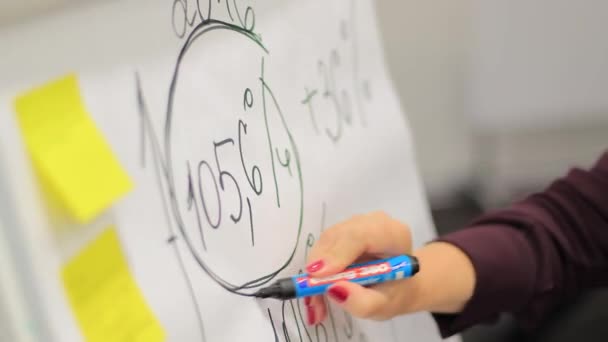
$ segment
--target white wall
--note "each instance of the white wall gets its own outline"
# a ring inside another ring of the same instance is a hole
[[[480,185],[481,197],[489,203],[504,201],[520,190],[534,189],[563,174],[574,165],[589,166],[608,145],[608,41],[605,37],[608,27],[608,2],[601,0],[574,1],[564,0],[461,0],[402,0],[398,1],[377,1],[389,65],[415,135],[420,165],[431,199],[445,199],[455,189],[471,180]]]
[[[404,108],[408,115],[416,141],[419,162],[425,184],[432,199],[440,199],[470,179],[473,158],[471,132],[468,116],[465,112],[466,87],[469,70],[468,64],[471,38],[470,26],[473,0],[401,0],[399,1],[377,1],[377,8],[383,33],[387,59]]]
[[[472,51],[471,113],[476,123],[488,129],[513,130],[552,126],[557,127],[582,122],[608,122],[608,40],[606,36],[608,25],[608,2],[604,0],[573,1],[569,0],[475,0],[473,20],[474,45]]]
[[[440,201],[473,178],[492,173],[494,177],[481,183],[494,183],[509,179],[515,183],[538,182],[562,173],[567,166],[580,163],[588,164],[608,143],[608,42],[605,38],[608,20],[608,2],[601,0],[572,1],[566,0],[410,0],[386,1],[378,0],[376,5],[381,25],[388,64],[415,137],[422,176],[431,198]],[[21,1],[0,1],[0,26],[23,21],[20,17],[71,0],[25,0]],[[73,4],[86,0],[72,0]],[[474,138],[484,136],[481,141]]]
[[[479,134],[484,136],[482,142],[484,154],[480,182],[484,184],[482,196],[491,204],[507,200],[520,191],[540,189],[553,179],[563,175],[573,166],[590,166],[608,146],[608,41],[605,36],[608,25],[608,2],[601,0],[574,1],[566,0],[475,0],[473,20],[473,41],[471,57],[471,74],[469,111]]]

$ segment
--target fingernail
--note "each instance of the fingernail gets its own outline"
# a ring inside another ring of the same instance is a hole
[[[307,307],[310,306],[311,302],[311,297],[305,297],[304,300],[305,307],[306,305]]]
[[[335,287],[331,287],[328,291],[328,294],[331,298],[340,303],[341,303],[345,302],[348,298],[349,295],[347,290],[345,288],[338,286],[333,286]]]
[[[308,325],[312,325],[311,326],[315,324],[315,314],[314,307],[310,306],[307,306],[307,319]]]
[[[319,260],[309,264],[306,268],[306,269],[309,273],[313,273],[319,271],[322,267],[323,269],[324,264],[323,260]]]

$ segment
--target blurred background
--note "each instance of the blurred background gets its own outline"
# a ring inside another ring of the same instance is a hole
[[[564,174],[573,166],[589,167],[608,146],[608,2],[599,0],[572,1],[560,0],[402,0],[376,2],[389,67],[415,137],[418,160],[439,234],[461,228],[483,210],[499,206],[543,188],[552,180]],[[608,291],[596,291],[565,305],[533,336],[524,336],[510,317],[504,317],[494,325],[472,329],[464,334],[465,342],[488,341],[608,341]]]
[[[484,210],[502,205],[542,188],[574,166],[589,167],[608,145],[608,2],[600,0],[569,1],[565,0],[401,0],[376,2],[389,67],[416,140],[417,155],[438,231],[444,233],[458,229]],[[551,317],[538,333],[532,336],[524,336],[508,316],[495,324],[472,329],[464,334],[465,342],[488,341],[608,341],[608,291],[596,291],[569,303]],[[0,1],[0,25],[34,12],[53,7],[67,0],[38,0]]]

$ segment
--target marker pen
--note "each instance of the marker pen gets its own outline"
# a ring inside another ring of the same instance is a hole
[[[342,272],[323,278],[313,278],[308,276],[308,274],[302,274],[287,278],[280,279],[270,286],[261,289],[253,296],[261,298],[273,298],[285,300],[323,294],[330,286],[339,281],[345,280],[365,286],[377,284],[389,281],[401,279],[413,276],[419,271],[419,265],[416,257],[407,255],[399,255],[399,256],[363,263],[351,265]]]

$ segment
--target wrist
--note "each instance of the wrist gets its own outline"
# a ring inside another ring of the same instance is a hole
[[[440,313],[460,313],[472,296],[475,288],[475,271],[469,258],[464,252],[454,245],[443,242],[433,242],[417,250],[412,254],[419,259],[420,269],[418,274],[411,279],[413,291],[417,298],[413,303],[413,311],[428,311]]]

